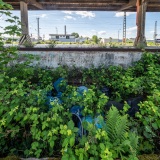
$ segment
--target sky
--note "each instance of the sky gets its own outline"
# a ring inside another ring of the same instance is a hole
[[[45,39],[49,39],[49,34],[64,34],[64,27],[66,24],[67,34],[70,34],[74,32],[79,33],[80,36],[87,37],[92,37],[92,35],[96,35],[99,37],[104,38],[108,38],[110,37],[118,39],[118,32],[119,34],[119,38],[122,39],[123,35],[123,19],[124,13],[122,12],[117,12],[97,11],[29,11],[28,14],[29,24],[29,28],[30,36],[32,33],[32,36],[36,38],[37,36],[37,18],[39,18],[40,31],[40,35],[41,37],[45,36]],[[153,39],[154,30],[155,26],[155,21],[157,21],[157,31],[158,35],[157,38],[160,38],[160,12],[150,12],[146,14],[146,27],[145,29],[146,39]],[[136,36],[136,29],[137,31],[136,22],[136,13],[134,12],[127,12],[127,17],[126,26],[127,30],[126,35],[127,38],[135,38]],[[4,15],[0,15],[0,33],[3,29],[1,28],[7,25],[8,24],[4,21],[6,17]],[[20,11],[12,11],[13,15],[19,16],[20,18]]]

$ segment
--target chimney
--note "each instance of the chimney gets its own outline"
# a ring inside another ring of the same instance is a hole
[[[66,24],[64,27],[64,33],[66,36]]]

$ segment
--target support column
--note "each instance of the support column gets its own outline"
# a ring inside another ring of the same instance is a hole
[[[147,3],[148,0],[137,0],[137,5],[136,3],[137,9],[136,23],[137,27],[137,36],[134,43],[134,46],[140,47],[144,47],[147,46],[145,35],[145,19],[146,15]]]
[[[25,43],[26,42],[31,43],[31,40],[29,34],[28,19],[28,7],[27,3],[23,2],[25,1],[20,1],[20,5],[21,15],[21,22],[22,36],[20,39],[19,44],[21,45]]]

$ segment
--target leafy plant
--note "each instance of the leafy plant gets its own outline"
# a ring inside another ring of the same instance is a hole
[[[138,136],[133,132],[129,131],[128,124],[128,120],[127,115],[120,116],[119,111],[116,109],[118,108],[112,107],[109,111],[107,115],[106,128],[108,135],[110,141],[113,146],[112,147],[113,153],[115,154],[115,158],[119,157],[119,156],[123,159],[126,157],[122,155],[125,153],[126,154],[128,153],[130,156],[131,157],[135,159],[137,154],[138,142]],[[127,157],[126,159],[128,159]]]
[[[56,46],[56,41],[50,41],[49,46],[48,44],[48,48],[55,48]]]
[[[150,152],[155,148],[159,150],[156,146],[155,144],[160,142],[159,134],[160,128],[160,92],[159,90],[155,90],[154,89],[153,94],[154,95],[148,96],[147,100],[139,104],[140,108],[140,110],[136,115],[136,116],[141,123],[141,125],[142,129],[140,130],[144,136],[145,137],[142,137],[143,140],[141,145],[140,146],[140,147],[142,151],[146,151]],[[147,147],[143,147],[145,146],[146,143],[147,145]],[[159,146],[158,143],[157,146]]]
[[[26,41],[23,45],[24,46],[27,48],[32,48],[36,45],[31,42]]]

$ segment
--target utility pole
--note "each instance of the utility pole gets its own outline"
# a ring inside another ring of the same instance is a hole
[[[56,26],[56,34],[58,34],[58,28]]]
[[[39,23],[39,19],[41,18],[37,18],[37,30],[38,42],[40,38],[40,32]]]
[[[124,12],[123,27],[123,43],[127,42],[126,41],[126,12]]]
[[[155,21],[155,25],[154,36],[154,41],[156,45],[156,43],[157,31],[157,21]]]
[[[119,29],[118,32],[118,44],[119,42],[119,33],[121,29]]]

